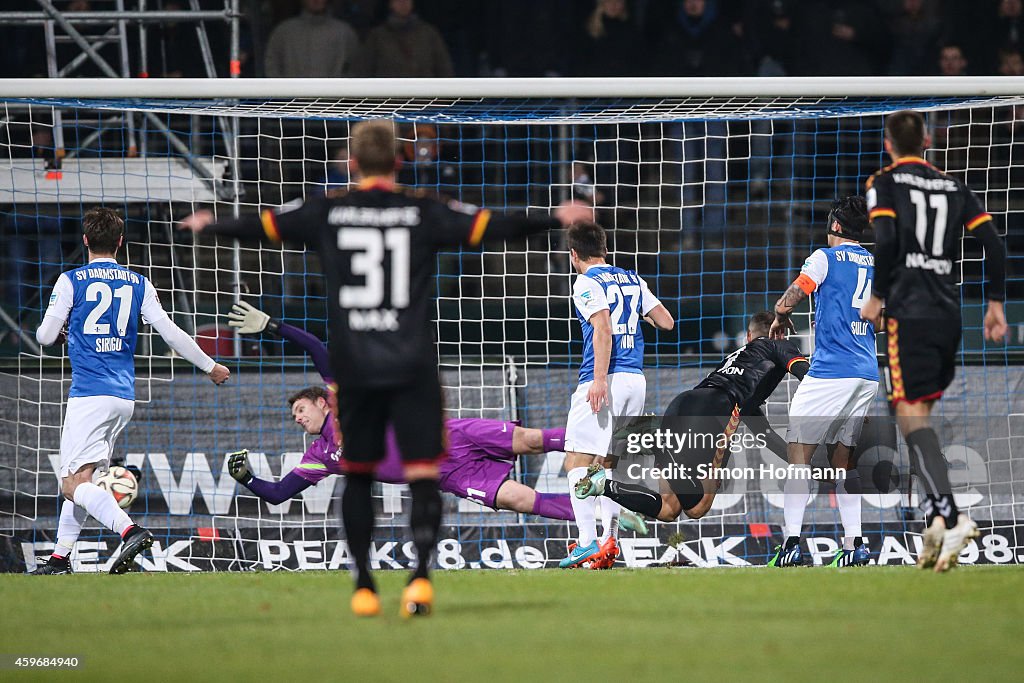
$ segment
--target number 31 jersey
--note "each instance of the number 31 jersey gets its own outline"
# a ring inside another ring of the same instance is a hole
[[[609,310],[612,335],[612,345],[608,373],[622,372],[642,374],[644,349],[643,334],[639,327],[640,319],[661,303],[650,291],[646,282],[634,272],[609,265],[598,265],[589,267],[586,272],[576,278],[573,288],[573,300],[577,317],[581,324],[584,340],[583,362],[579,372],[579,382],[591,381],[594,377],[593,325],[589,322],[593,315],[602,310]]]
[[[109,259],[102,258],[61,274],[56,282],[45,314],[67,321],[68,354],[72,368],[72,381],[68,397],[109,396],[134,400],[134,360],[140,312],[147,323],[166,315],[159,303],[155,290],[147,278]]]
[[[886,311],[895,318],[960,318],[958,273],[954,273],[954,265],[961,259],[963,227],[970,231],[991,219],[976,195],[960,181],[944,173],[924,160],[916,157],[905,157],[876,173],[867,182],[866,199],[871,219],[889,217],[894,218],[898,248],[886,303]]]

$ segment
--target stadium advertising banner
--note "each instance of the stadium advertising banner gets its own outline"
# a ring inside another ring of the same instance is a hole
[[[258,540],[233,537],[234,529],[154,529],[158,536],[153,548],[136,561],[143,571],[205,571],[342,570],[351,568],[351,556],[337,529],[315,530],[300,528],[261,529]],[[652,537],[620,538],[621,555],[617,566],[636,568],[663,566],[696,567],[721,566],[743,567],[761,565],[770,554],[773,539],[766,524],[715,526],[721,536],[700,538],[674,530],[674,525],[661,525]],[[565,555],[565,539],[544,538],[545,525],[529,525],[515,529],[516,539],[504,527],[443,527],[437,553],[437,566],[444,569],[529,569],[554,568]],[[1016,557],[1013,550],[1024,536],[1023,527],[999,523],[981,528],[981,536],[967,546],[960,559],[961,564],[1006,564],[1024,561],[1024,557]],[[888,531],[876,524],[863,528],[876,565],[894,566],[914,564],[921,543],[920,534]],[[53,548],[53,540],[19,533],[12,539],[0,539],[1,567],[8,571],[33,570],[38,556],[45,557]],[[97,535],[84,533],[73,557],[75,572],[106,572],[119,542],[112,534]],[[386,533],[371,546],[371,565],[376,569],[410,569],[416,555],[411,541],[401,535],[388,540]],[[835,554],[841,527],[821,527],[804,539],[814,565],[826,564]],[[697,531],[694,524],[683,531]]]
[[[233,386],[215,390],[202,378],[190,374],[156,377],[140,386],[134,419],[116,447],[115,460],[138,470],[140,494],[128,512],[157,536],[156,546],[140,560],[141,568],[158,571],[320,569],[347,568],[350,558],[341,534],[338,501],[344,480],[332,476],[276,506],[258,499],[228,476],[225,464],[228,452],[245,447],[256,476],[276,481],[298,464],[308,438],[292,423],[285,400],[288,390],[316,383],[314,375],[286,369],[272,386],[239,373]],[[763,473],[780,469],[783,461],[755,442],[732,452],[726,465],[741,476],[724,480],[709,514],[703,520],[653,525],[647,538],[623,534],[621,563],[633,567],[675,563],[736,566],[764,564],[781,536],[783,481]],[[985,418],[957,412],[969,403],[971,387],[992,379],[983,368],[961,368],[938,421],[958,498],[979,523],[982,535],[963,552],[962,563],[1024,563],[1021,499],[1014,476],[1019,422],[1006,416]],[[31,419],[0,423],[3,441],[17,444],[14,468],[0,470],[0,571],[24,571],[52,549],[60,502],[56,475],[64,383],[58,379],[37,385],[43,402],[31,405]],[[447,568],[533,568],[557,566],[576,530],[570,523],[490,509],[448,495],[437,564]],[[877,564],[910,564],[917,555],[921,523],[904,448],[880,399],[861,439],[859,469],[864,483],[863,528]],[[373,489],[378,521],[373,560],[381,568],[405,568],[411,561],[412,547],[405,535],[410,502],[404,486],[382,484]],[[508,419],[507,391],[500,370],[446,375],[450,404],[458,404],[464,416]],[[568,401],[567,371],[529,369],[524,387],[518,387],[519,415],[527,426],[552,426],[564,421],[565,409],[552,398]],[[841,533],[832,485],[819,482],[806,515],[805,544],[816,564],[833,553]],[[544,493],[567,493],[561,452],[520,458],[515,477]],[[76,547],[75,566],[79,571],[102,571],[117,547],[117,539],[89,523]],[[655,410],[670,392],[693,383],[700,370],[649,371],[649,402]],[[785,399],[767,404],[773,428],[785,434]],[[1009,414],[1024,413],[1024,405],[1008,405]],[[828,464],[820,452],[811,465]],[[18,387],[2,387],[8,395],[18,395]],[[0,374],[0,385],[13,380]]]

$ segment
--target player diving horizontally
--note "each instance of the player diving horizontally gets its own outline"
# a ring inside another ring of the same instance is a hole
[[[83,218],[83,242],[88,252],[88,264],[59,275],[35,338],[44,346],[56,343],[67,323],[68,354],[72,367],[72,379],[60,441],[60,466],[61,490],[64,496],[53,554],[34,574],[71,574],[70,555],[88,514],[122,537],[122,546],[109,571],[112,575],[128,572],[137,554],[153,545],[153,533],[134,523],[109,492],[92,483],[94,470],[106,470],[116,440],[134,413],[135,383],[135,354],[140,314],[173,350],[208,375],[211,381],[218,385],[229,379],[229,370],[212,359],[166,315],[153,287],[147,278],[117,263],[116,256],[124,241],[124,222],[112,209],[100,207],[89,210]]]
[[[584,346],[578,386],[572,397],[566,430],[565,464],[570,490],[586,475],[588,466],[603,467],[611,446],[615,417],[643,414],[646,391],[643,363],[644,341],[638,322],[642,318],[662,331],[674,328],[674,319],[637,274],[608,264],[605,231],[596,223],[585,221],[570,225],[566,230],[571,263],[578,276],[574,282],[572,299],[583,332]],[[615,538],[620,507],[613,501],[601,501],[604,537],[598,540],[596,530],[596,501],[573,497],[573,504],[579,536],[576,544],[560,564],[562,568],[578,567],[586,563],[610,566],[619,552]]]
[[[569,495],[542,493],[509,478],[517,456],[563,450],[564,429],[528,429],[507,421],[484,419],[447,419],[448,457],[440,463],[440,489],[489,507],[569,521],[574,519]],[[336,437],[336,427],[331,411],[329,393],[322,387],[314,386],[300,390],[288,399],[294,420],[309,434],[319,436],[308,448],[298,466],[276,483],[256,478],[249,464],[246,451],[230,454],[228,461],[230,475],[262,499],[276,504],[295,496],[328,476],[344,474],[341,464],[341,439]],[[303,330],[276,320],[245,302],[239,302],[230,316],[229,324],[243,334],[272,333],[297,344],[311,357],[315,367],[328,386],[333,386],[327,349],[317,337]],[[386,456],[377,469],[378,481],[395,484],[406,483],[394,433],[389,431],[386,444]]]
[[[730,441],[742,418],[752,432],[765,434],[767,448],[785,458],[786,444],[771,428],[761,408],[788,372],[800,380],[807,374],[810,365],[793,341],[769,339],[768,334],[775,317],[770,311],[753,315],[749,322],[745,345],[725,357],[718,367],[695,387],[676,396],[665,411],[661,427],[677,434],[708,434],[715,438],[693,440],[677,452],[655,448],[656,468],[697,473],[700,466],[720,467],[725,461],[728,451],[720,444]],[[661,491],[657,492],[639,484],[609,479],[601,466],[593,465],[575,487],[575,496],[580,499],[602,495],[631,510],[665,522],[675,521],[683,512],[689,518],[698,519],[707,514],[718,491],[718,481],[704,478],[682,476],[661,480]]]
[[[836,202],[827,216],[828,247],[814,251],[805,262],[798,277],[775,304],[776,318],[769,335],[779,340],[793,329],[791,314],[795,306],[813,292],[815,315],[815,348],[809,371],[794,395],[789,408],[788,454],[791,476],[786,479],[784,490],[785,541],[775,551],[767,566],[784,567],[804,564],[800,541],[803,518],[810,496],[810,478],[805,472],[818,445],[825,442],[832,466],[847,472],[835,482],[836,499],[844,531],[842,545],[828,566],[837,567],[867,565],[871,556],[861,537],[861,517],[862,489],[854,452],[869,408],[877,392],[879,376],[875,345],[875,331],[870,322],[860,320],[860,308],[870,295],[874,258],[859,242],[869,226],[865,199],[852,195]]]
[[[592,217],[592,208],[567,201],[545,217],[505,215],[396,188],[397,145],[391,120],[361,121],[352,128],[349,165],[361,181],[355,190],[335,190],[280,209],[265,209],[262,214],[215,222],[211,211],[199,211],[182,221],[182,227],[199,232],[301,243],[318,253],[326,283],[332,376],[338,384],[337,414],[346,442],[341,464],[347,476],[341,505],[344,528],[355,567],[355,588],[350,607],[358,616],[374,616],[380,613],[380,601],[370,569],[370,552],[374,523],[372,485],[377,467],[386,452],[386,432],[390,424],[398,443],[411,500],[410,528],[418,562],[402,595],[400,613],[403,617],[430,614],[435,594],[429,576],[443,511],[438,481],[440,463],[445,457],[443,406],[435,342],[432,335],[433,285],[438,252],[455,245],[478,249],[483,242],[521,237]]]

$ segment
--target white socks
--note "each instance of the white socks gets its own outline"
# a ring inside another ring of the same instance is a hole
[[[784,487],[784,515],[786,537],[797,537],[801,535],[804,513],[810,497],[809,465],[791,464],[790,468],[791,476],[786,481]],[[801,473],[800,470],[808,470]]]
[[[582,499],[577,498],[574,492],[575,486],[586,474],[588,468],[578,467],[570,470],[567,474],[570,501],[574,512],[576,524],[578,528],[578,546],[586,546],[597,539],[596,519],[597,497],[589,497]]]
[[[78,484],[74,494],[74,503],[85,509],[87,513],[109,529],[120,535],[133,523],[127,513],[119,507],[116,501],[111,494],[90,482]]]
[[[53,554],[60,557],[69,558],[75,543],[78,539],[83,525],[87,517],[87,513],[85,509],[77,505],[73,501],[65,499],[61,508],[57,533],[57,539]]]
[[[861,514],[862,501],[860,476],[857,469],[847,470],[846,478],[838,480],[835,487],[836,499],[844,531],[843,548],[852,550],[854,539],[862,535]]]
[[[606,497],[602,496],[598,498],[602,523],[602,534],[598,541],[601,545],[611,537],[617,537],[619,514],[621,510],[621,506],[616,502]],[[608,481],[612,480],[612,470],[605,468],[605,474]]]

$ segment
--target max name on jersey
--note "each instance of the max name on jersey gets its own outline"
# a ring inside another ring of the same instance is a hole
[[[133,284],[137,284],[141,283],[141,278],[137,273],[127,270],[115,268],[87,268],[75,271],[75,279],[81,281],[90,279],[119,280],[130,282]]]
[[[373,309],[371,310],[349,310],[348,315],[349,328],[354,331],[399,331],[398,311],[394,309]]]

